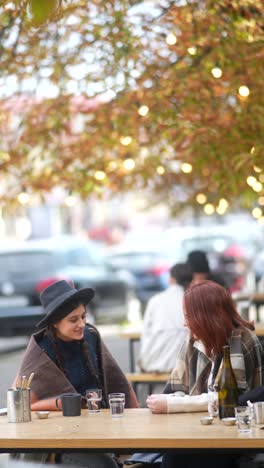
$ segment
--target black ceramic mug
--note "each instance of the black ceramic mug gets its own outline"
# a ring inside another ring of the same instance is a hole
[[[67,394],[63,394],[56,398],[56,406],[58,409],[62,409],[63,416],[80,416],[81,412],[82,400],[83,399],[82,395],[81,395],[77,393],[65,393]],[[61,408],[58,403],[60,400],[61,402]]]

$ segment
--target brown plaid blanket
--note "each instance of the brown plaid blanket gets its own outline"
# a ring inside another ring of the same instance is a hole
[[[234,330],[229,342],[231,361],[240,393],[250,390],[263,384],[263,349],[255,333],[244,327]],[[212,365],[212,361],[202,352],[197,349],[194,345],[194,340],[188,337],[181,349],[177,359],[176,364],[164,389],[164,393],[172,393],[180,391],[190,395],[197,395],[208,392],[207,384]]]

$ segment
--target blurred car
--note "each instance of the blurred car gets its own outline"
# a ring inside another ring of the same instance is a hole
[[[95,289],[95,297],[89,305],[89,309],[95,318],[105,317],[109,319],[118,318],[126,318],[130,300],[134,293],[134,279],[128,272],[122,271],[107,264],[102,252],[95,243],[70,236],[39,240],[29,241],[18,247],[11,248],[0,251],[0,308],[11,306],[16,307],[35,306],[40,304],[39,295],[44,288],[61,279],[73,281],[76,288],[91,287]]]
[[[136,295],[141,304],[141,309],[143,312],[149,299],[155,294],[167,288],[169,283],[169,271],[171,264],[169,257],[162,251],[144,248],[140,249],[140,248],[119,247],[114,249],[108,253],[108,260],[114,268],[118,268],[125,269],[135,276],[135,289]]]

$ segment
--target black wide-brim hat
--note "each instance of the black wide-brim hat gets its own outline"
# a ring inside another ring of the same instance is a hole
[[[72,285],[70,285],[66,280],[61,280],[49,286],[42,291],[40,295],[40,300],[46,314],[37,325],[38,328],[44,328],[59,321],[65,317],[80,304],[87,305],[93,298],[96,292],[91,288],[83,288],[78,290]]]

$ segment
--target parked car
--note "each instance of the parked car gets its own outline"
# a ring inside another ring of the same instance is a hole
[[[103,317],[112,320],[116,318],[126,318],[131,298],[134,294],[134,279],[129,273],[113,267],[106,262],[102,252],[95,243],[68,236],[41,240],[29,241],[21,246],[0,251],[0,308],[6,310],[9,305],[17,308],[40,305],[39,295],[42,290],[51,284],[61,279],[71,280],[77,289],[88,286],[94,288],[96,293],[94,298],[89,307],[96,320]]]
[[[135,289],[136,295],[141,304],[141,310],[143,312],[148,301],[153,295],[167,288],[169,281],[169,270],[172,263],[166,253],[157,249],[149,249],[145,248],[140,249],[140,247],[134,248],[122,247],[114,248],[108,254],[108,262],[115,268],[123,268],[135,276]]]

